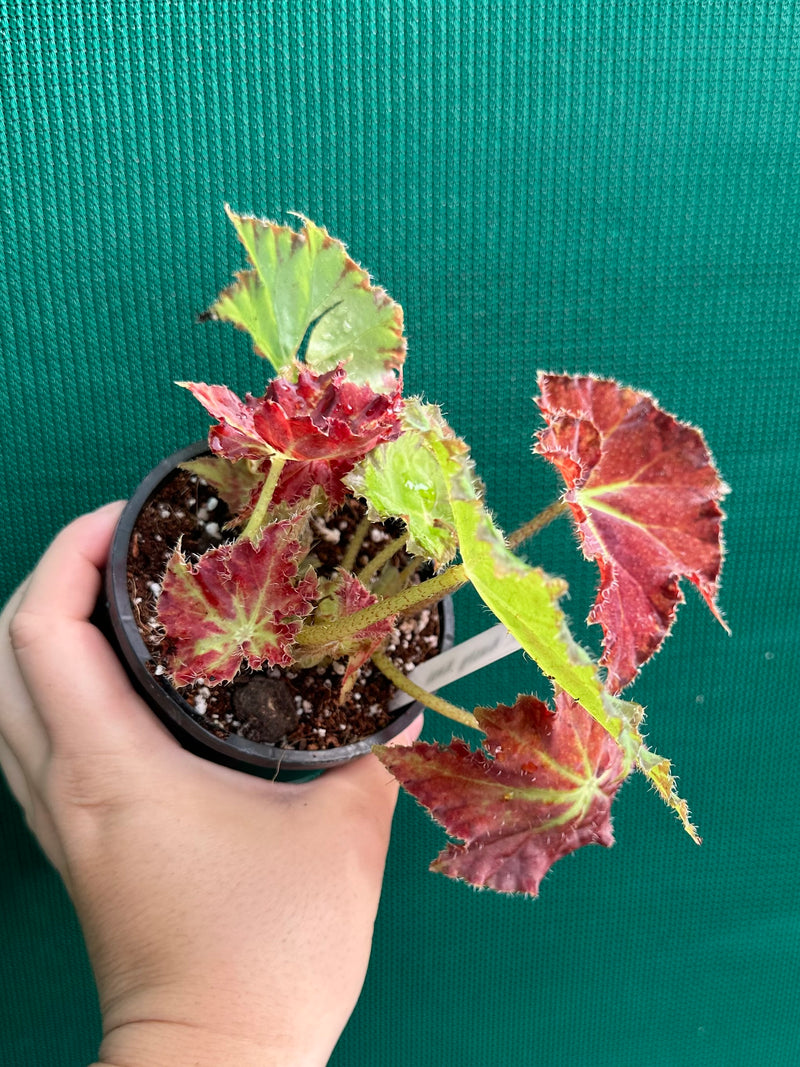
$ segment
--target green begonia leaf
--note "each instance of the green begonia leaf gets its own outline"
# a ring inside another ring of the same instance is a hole
[[[381,445],[363,460],[345,480],[351,491],[367,500],[372,518],[376,520],[399,516],[405,523],[409,534],[408,547],[411,552],[431,558],[437,568],[453,560],[458,544],[450,497],[455,485],[468,499],[477,499],[479,488],[474,480],[467,445],[455,435],[443,418],[439,409],[413,398],[405,402],[402,416],[403,432],[396,440]]]
[[[347,255],[344,245],[305,218],[299,231],[250,216],[241,216],[226,208],[253,268],[238,273],[236,282],[220,294],[206,316],[227,321],[251,334],[257,352],[269,360],[280,376],[296,379],[300,356],[317,373],[330,371],[343,361],[349,379],[359,384],[368,384],[378,391],[394,390],[405,356],[402,310],[383,289],[371,284],[368,274]]]

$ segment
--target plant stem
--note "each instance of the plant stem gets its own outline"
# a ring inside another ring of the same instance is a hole
[[[363,585],[368,586],[373,577],[381,570],[383,566],[391,560],[395,553],[403,548],[408,538],[408,532],[404,533],[388,542],[362,569],[357,576]]]
[[[338,566],[347,571],[353,571],[359,551],[363,543],[371,524],[370,519],[365,515],[358,525],[352,536],[345,552]]]
[[[413,556],[402,570],[394,573],[390,576],[382,575],[382,595],[386,596],[391,595],[405,588],[409,584],[411,579],[423,562],[422,557],[417,556]]]
[[[254,542],[264,522],[281,473],[287,460],[282,456],[274,455],[271,460],[269,474],[263,486],[256,505],[241,536],[241,539],[248,539]]]
[[[398,578],[399,584],[399,588],[403,588],[408,582],[423,562],[422,557],[416,556],[411,558],[407,564],[400,573]]]
[[[509,547],[514,548],[537,534],[556,518],[567,511],[569,506],[564,500],[558,500],[551,504],[509,536],[507,540]]]
[[[479,728],[477,720],[474,715],[466,710],[443,699],[417,685],[399,669],[395,665],[384,652],[378,652],[372,655],[372,661],[379,670],[398,688],[427,707],[463,725],[477,729]]]
[[[302,647],[310,647],[343,640],[373,624],[395,615],[408,612],[428,601],[436,601],[458,588],[468,580],[463,565],[454,565],[430,579],[402,590],[398,593],[378,600],[373,604],[351,614],[335,620],[306,627],[297,634],[296,644]]]

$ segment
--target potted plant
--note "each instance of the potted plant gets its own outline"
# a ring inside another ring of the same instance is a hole
[[[431,866],[447,875],[501,891],[534,894],[553,861],[586,843],[612,844],[610,807],[621,782],[635,769],[643,773],[697,841],[686,803],[678,796],[668,761],[648,749],[641,734],[642,708],[620,696],[669,633],[681,595],[679,579],[689,579],[721,622],[716,602],[722,555],[720,502],[726,491],[700,432],[663,411],[648,394],[593,376],[540,373],[538,405],[545,424],[536,434],[535,451],[559,470],[566,484],[563,497],[508,538],[496,527],[465,442],[452,431],[438,407],[402,394],[403,312],[322,228],[305,219],[297,229],[227,211],[251,263],[204,315],[245,329],[275,373],[262,396],[239,397],[225,386],[182,382],[215,419],[207,443],[172,457],[145,482],[120,523],[109,570],[109,596],[119,641],[136,622],[140,684],[153,702],[178,706],[189,725],[184,744],[211,743],[218,759],[267,747],[271,766],[322,767],[344,756],[370,749],[460,844],[450,843]],[[520,695],[513,705],[459,709],[416,683],[414,665],[451,641],[450,616],[430,610],[469,582],[511,636],[534,659],[554,690],[552,708],[534,695]],[[599,566],[600,587],[588,620],[603,628],[603,653],[598,662],[573,638],[560,605],[567,584],[521,558],[520,547],[562,512],[570,516],[584,554]],[[414,706],[392,728],[385,710],[393,689],[485,735],[475,749],[458,737],[449,746],[420,742],[401,747],[381,744],[417,712]],[[163,558],[162,573],[144,579],[148,590],[129,597],[130,573],[113,562],[121,554],[126,568],[154,554]],[[323,704],[329,722],[291,741],[293,724]],[[228,710],[208,723],[208,704],[220,700]],[[146,503],[151,515],[143,528],[139,515]],[[365,695],[377,679],[382,697]]]

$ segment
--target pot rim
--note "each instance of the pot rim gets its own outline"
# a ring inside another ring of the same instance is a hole
[[[255,773],[261,771],[310,773],[343,764],[370,752],[373,745],[386,743],[408,726],[424,708],[420,702],[411,702],[400,709],[396,718],[383,729],[356,742],[336,748],[315,751],[288,749],[250,740],[232,733],[225,738],[217,737],[198,722],[189,702],[164,678],[157,677],[146,667],[153,659],[139,631],[128,592],[127,563],[130,541],[138,515],[147,501],[179,464],[210,451],[206,440],[182,448],[160,462],[141,482],[126,504],[114,532],[105,573],[105,595],[108,619],[116,648],[136,688],[185,748],[209,759]],[[454,615],[451,597],[447,597],[438,603],[440,625],[439,652],[448,649],[454,642]]]

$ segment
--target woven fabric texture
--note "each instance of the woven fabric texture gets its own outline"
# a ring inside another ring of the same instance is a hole
[[[535,902],[479,894],[425,870],[444,839],[412,802],[401,798],[371,965],[362,999],[332,1059],[333,1065],[532,1067],[792,1067],[800,1062],[800,930],[795,731],[791,723],[798,678],[797,399],[800,369],[800,5],[785,1],[373,0],[154,2],[0,0],[0,349],[4,435],[2,597],[7,597],[63,522],[97,504],[127,495],[158,459],[205,433],[204,415],[175,379],[222,381],[241,391],[261,389],[265,372],[240,333],[195,319],[244,261],[222,205],[286,221],[295,210],[325,225],[404,307],[409,341],[408,388],[442,404],[453,426],[469,441],[500,525],[509,530],[557,494],[556,478],[530,455],[536,369],[596,372],[653,392],[667,409],[702,427],[728,484],[728,556],[721,603],[734,633],[729,639],[692,594],[662,655],[645,670],[632,695],[646,705],[652,746],[672,757],[705,843],[698,849],[641,780],[627,783],[616,806],[616,847],[585,849],[554,867]],[[71,905],[0,784],[0,1066],[83,1067],[96,1053],[100,1021],[89,966]],[[452,698],[471,706],[543,687],[531,666],[514,659],[451,689]],[[541,563],[571,580],[570,614],[579,623],[591,604],[594,575],[554,528],[536,544]],[[457,620],[460,638],[484,625],[481,610],[466,594]]]

